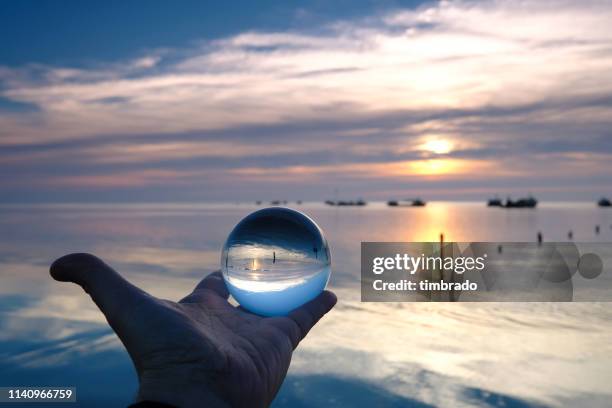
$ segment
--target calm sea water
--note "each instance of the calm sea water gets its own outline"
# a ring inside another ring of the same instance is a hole
[[[340,296],[338,306],[317,325],[295,353],[290,372],[276,400],[275,407],[370,406],[609,406],[612,395],[612,303],[539,304],[499,303],[457,304],[369,304],[359,302],[360,241],[436,241],[442,231],[448,241],[533,241],[541,230],[545,240],[566,240],[570,228],[576,241],[612,242],[612,210],[596,208],[593,204],[562,203],[544,204],[535,210],[506,210],[486,207],[481,203],[430,203],[424,208],[391,208],[375,203],[363,208],[330,208],[317,203],[292,206],[310,215],[326,231],[332,253],[332,277],[329,285]],[[91,301],[77,286],[51,281],[47,267],[56,258],[69,252],[84,251],[97,254],[135,283],[155,295],[176,300],[187,294],[204,275],[218,268],[221,246],[234,224],[257,207],[246,205],[141,204],[137,205],[61,205],[0,207],[0,386],[76,386],[80,406],[119,406],[131,403],[137,384],[128,356]],[[595,235],[595,225],[601,225],[601,234]]]

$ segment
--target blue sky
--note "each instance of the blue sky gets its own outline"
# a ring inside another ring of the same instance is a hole
[[[550,200],[593,200],[612,193],[612,181],[604,170],[612,157],[612,29],[612,5],[603,1],[471,1],[442,2],[356,1],[323,2],[185,2],[130,1],[82,2],[21,1],[3,2],[0,29],[3,46],[0,50],[0,171],[7,176],[0,180],[1,202],[130,201],[246,201],[277,198],[318,200],[334,196],[382,199],[422,196],[427,199],[483,200],[494,194],[519,196],[530,192]]]
[[[137,54],[151,49],[164,47],[175,48],[189,47],[201,41],[221,38],[249,30],[279,30],[316,28],[334,21],[366,17],[387,10],[418,5],[421,1],[371,1],[367,0],[309,1],[283,1],[273,0],[221,2],[215,1],[182,0],[171,4],[162,0],[130,0],[88,1],[66,0],[59,3],[53,0],[25,0],[21,1],[3,1],[0,17],[0,37],[6,39],[0,51],[0,59],[4,65],[15,66],[33,63],[60,65],[81,66],[107,60],[130,58]]]

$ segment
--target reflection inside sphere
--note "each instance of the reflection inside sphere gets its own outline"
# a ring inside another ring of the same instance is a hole
[[[282,315],[316,297],[325,288],[331,272],[329,247],[321,229],[307,216],[297,211],[286,208],[267,208],[255,212],[244,218],[231,232],[224,246],[221,261],[224,280],[232,296],[245,308],[255,313],[266,316]]]

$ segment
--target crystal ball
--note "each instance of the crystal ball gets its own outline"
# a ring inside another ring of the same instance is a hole
[[[224,281],[230,293],[242,307],[254,313],[264,316],[282,316],[314,298],[324,290],[330,277],[331,265],[329,247],[322,231],[314,221],[303,213],[287,208],[273,207],[259,210],[248,215],[237,224],[228,236],[222,251],[221,263]]]

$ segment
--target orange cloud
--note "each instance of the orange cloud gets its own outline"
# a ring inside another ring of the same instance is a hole
[[[448,159],[430,159],[394,162],[388,163],[356,163],[332,165],[304,166],[291,166],[279,168],[252,167],[229,170],[233,174],[257,179],[276,180],[286,180],[295,177],[314,179],[321,178],[331,175],[338,176],[348,176],[363,179],[388,178],[398,178],[410,176],[421,177],[433,176],[451,178],[468,174],[476,177],[480,174],[487,177],[505,174],[509,172],[501,168],[496,163],[487,160],[453,159]]]

